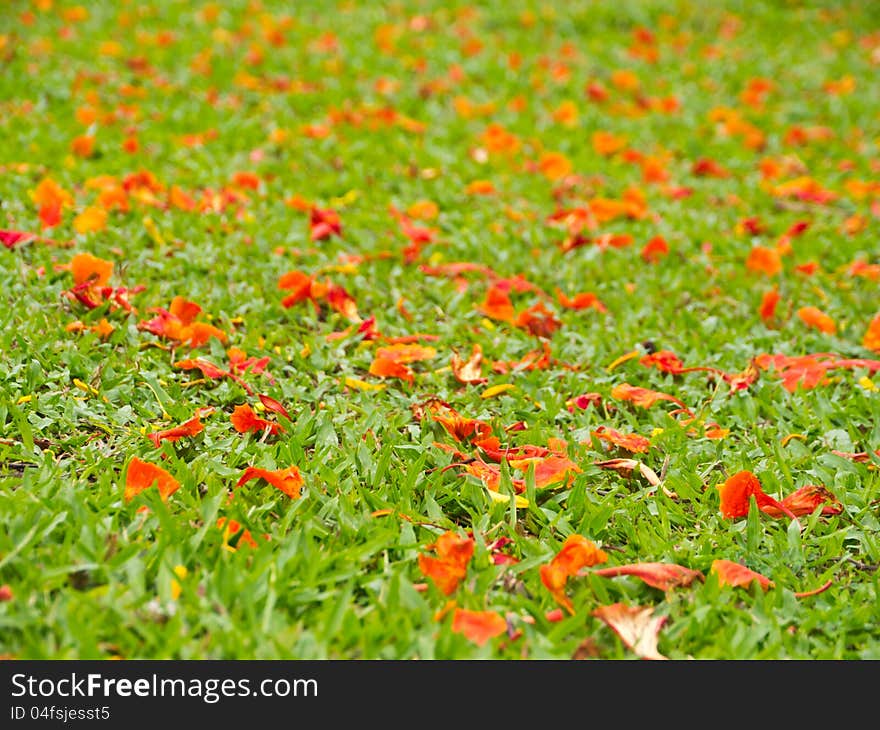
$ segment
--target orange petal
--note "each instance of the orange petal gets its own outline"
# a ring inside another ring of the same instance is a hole
[[[515,325],[527,331],[534,336],[544,338],[550,338],[553,333],[562,325],[561,321],[557,319],[554,313],[548,309],[542,301],[526,309],[519,313],[514,321]]]
[[[607,554],[596,546],[593,542],[578,534],[573,534],[568,537],[560,550],[549,563],[541,566],[540,575],[542,582],[558,602],[574,615],[574,610],[570,601],[564,593],[564,588],[569,577],[575,576],[581,568],[603,563],[607,560]]]
[[[197,415],[183,424],[172,428],[153,433],[147,434],[148,438],[153,442],[156,447],[160,447],[160,442],[164,440],[175,442],[184,437],[190,436],[194,436],[203,431],[204,427],[200,419],[200,415]]]
[[[646,367],[655,367],[662,373],[680,374],[686,369],[681,360],[674,352],[667,350],[660,350],[639,358],[639,363]]]
[[[716,575],[720,586],[747,587],[751,585],[753,581],[757,581],[761,587],[765,591],[774,586],[773,582],[764,576],[738,563],[723,559],[714,560],[709,573]]]
[[[375,358],[371,364],[368,371],[370,374],[382,377],[395,377],[411,384],[414,380],[414,376],[413,372],[408,366],[390,358]]]
[[[627,383],[623,383],[614,387],[611,392],[611,397],[621,400],[633,402],[636,405],[645,408],[649,408],[655,403],[661,400],[669,401],[677,404],[686,409],[685,403],[673,396],[644,388],[631,385]]]
[[[256,549],[257,545],[249,530],[243,529],[240,523],[235,520],[222,517],[217,520],[217,527],[224,530],[223,543],[232,550],[244,544]],[[237,534],[240,534],[234,548],[228,545],[230,539]]]
[[[540,159],[538,163],[538,168],[543,175],[548,179],[552,181],[558,180],[570,174],[573,170],[573,166],[570,160],[563,154],[556,152],[546,152]]]
[[[488,289],[484,300],[476,306],[477,310],[492,319],[512,323],[515,316],[515,310],[509,296],[508,292],[498,287],[493,286]]]
[[[304,482],[296,465],[287,468],[273,471],[255,467],[247,467],[236,484],[236,488],[253,479],[262,479],[278,489],[291,498],[296,499],[301,497],[301,489]]]
[[[492,428],[490,424],[481,420],[468,418],[461,415],[451,407],[437,402],[432,402],[429,408],[432,418],[443,426],[446,430],[455,440],[460,442],[474,438],[484,438],[491,434]]]
[[[187,325],[193,322],[198,315],[202,312],[201,306],[178,295],[173,298],[169,307],[169,313],[180,321],[182,325]]]
[[[378,348],[375,354],[377,359],[388,359],[396,362],[405,364],[418,361],[428,360],[436,356],[437,352],[436,348],[417,344],[402,344],[398,343],[383,347]]]
[[[494,611],[472,611],[464,609],[456,608],[453,614],[452,631],[456,633],[460,633],[476,644],[481,646],[491,639],[504,633],[507,629],[507,624],[504,618]]]
[[[289,307],[298,302],[313,299],[312,288],[314,281],[311,277],[300,271],[291,271],[281,276],[278,282],[279,289],[292,291],[282,301],[283,307]]]
[[[156,484],[163,501],[179,489],[180,483],[164,469],[151,463],[143,461],[134,456],[127,466],[124,496],[125,501],[129,501],[142,492]]]
[[[780,295],[777,288],[775,287],[764,294],[759,309],[759,316],[766,322],[772,321],[774,316],[777,305],[780,300]]]
[[[238,433],[255,432],[259,432],[268,428],[271,434],[276,434],[280,431],[284,430],[281,425],[258,417],[249,404],[244,404],[235,407],[234,411],[230,416],[230,420],[233,426]]]
[[[361,321],[354,298],[342,287],[331,283],[328,289],[327,294],[327,301],[330,307],[352,321],[357,322]]]
[[[836,334],[836,325],[833,319],[828,315],[817,308],[812,306],[807,306],[799,308],[797,312],[799,317],[807,326],[821,331],[827,334]]]
[[[181,369],[188,370],[196,369],[200,370],[204,376],[213,379],[218,379],[227,375],[227,372],[207,361],[199,359],[185,359],[174,363],[173,367]]]
[[[467,566],[474,552],[475,543],[472,539],[460,536],[452,531],[447,531],[438,538],[436,542],[426,546],[426,550],[434,550],[436,557],[425,554],[419,554],[418,561],[420,570],[427,577],[432,579],[437,586],[446,596],[454,592],[461,580],[466,576]]]
[[[880,314],[878,314],[870,322],[862,340],[862,346],[874,352],[880,353]]]
[[[434,582],[439,590],[446,595],[453,593],[461,580],[465,577],[466,571],[457,565],[428,555],[420,554],[418,558],[419,571]]]
[[[437,541],[428,547],[428,549],[434,549],[437,555],[442,559],[460,565],[466,565],[473,555],[475,544],[473,539],[467,537],[463,537],[452,531],[447,531],[440,536]]]
[[[746,269],[769,276],[774,276],[782,271],[782,263],[780,253],[775,249],[768,248],[763,246],[755,246],[751,250],[746,260]]]
[[[540,489],[559,484],[567,485],[572,482],[576,474],[582,471],[580,467],[569,459],[558,455],[549,455],[545,457],[531,457],[523,459],[513,459],[508,461],[512,468],[526,472],[531,464],[535,465],[534,475],[536,488]]]
[[[105,209],[94,206],[90,206],[85,209],[78,215],[74,218],[73,223],[74,230],[80,234],[84,234],[92,232],[101,232],[106,226],[108,217],[108,213]]]
[[[647,262],[654,263],[668,254],[670,249],[668,244],[662,236],[655,236],[643,247],[640,253],[641,258]]]
[[[594,293],[584,292],[575,294],[571,299],[558,288],[555,291],[558,301],[562,307],[570,309],[579,310],[590,308],[594,308],[600,312],[605,312],[607,309]]]
[[[107,285],[113,272],[114,266],[113,262],[96,257],[88,253],[82,253],[74,256],[70,263],[70,268],[75,284],[78,285],[91,282],[99,286]]]
[[[197,322],[183,328],[180,332],[180,340],[186,342],[193,348],[199,347],[207,343],[210,338],[214,337],[223,342],[227,342],[227,337],[226,333],[210,324],[201,322]]]
[[[740,471],[730,477],[718,487],[720,499],[720,511],[724,517],[733,519],[747,516],[749,511],[751,497],[754,497],[759,509],[774,516],[784,514],[792,518],[796,517],[787,507],[763,492],[760,482],[754,474],[748,471]]]

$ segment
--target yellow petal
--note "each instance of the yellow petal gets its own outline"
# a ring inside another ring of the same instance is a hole
[[[498,492],[490,490],[487,490],[490,497],[494,502],[508,503],[510,499],[508,495]],[[517,508],[526,508],[530,505],[528,499],[519,495],[515,495],[515,504]]]
[[[489,387],[481,393],[481,398],[485,399],[490,398],[501,393],[512,390],[517,388],[514,384],[506,383]]]
[[[347,386],[358,390],[367,391],[377,391],[385,389],[385,384],[371,383],[350,377],[346,377],[343,383]]]
[[[804,441],[808,440],[805,435],[798,433],[793,433],[787,435],[781,439],[781,445],[784,446],[788,443],[793,439],[798,439]]]
[[[74,377],[73,381],[74,386],[86,393],[91,394],[98,395],[99,391],[79,379],[75,378]]]
[[[621,356],[616,359],[606,367],[606,371],[610,372],[618,366],[622,364],[627,361],[639,356],[641,354],[638,350],[634,350]]]

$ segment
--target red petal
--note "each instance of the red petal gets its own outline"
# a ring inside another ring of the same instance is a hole
[[[37,237],[36,235],[31,233],[11,230],[0,230],[0,244],[4,245],[6,248],[11,249],[17,245],[31,240]]]
[[[258,397],[267,410],[274,412],[282,416],[291,422],[293,420],[284,406],[278,401],[268,396],[259,393]]]

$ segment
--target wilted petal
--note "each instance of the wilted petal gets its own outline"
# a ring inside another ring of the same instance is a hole
[[[784,498],[781,503],[792,513],[799,516],[811,514],[821,505],[821,515],[834,515],[842,513],[843,507],[834,495],[824,486],[814,485],[805,485]],[[775,517],[770,507],[764,510]]]
[[[666,620],[666,616],[653,616],[654,609],[650,607],[627,606],[621,603],[616,603],[611,605],[598,607],[591,614],[606,623],[619,637],[627,648],[643,659],[664,660],[668,658],[658,652],[658,634]]]
[[[591,433],[596,438],[607,441],[616,446],[632,453],[645,453],[649,451],[651,443],[648,438],[635,434],[624,434],[612,428],[601,425]]]
[[[451,358],[451,368],[456,379],[465,384],[479,384],[487,382],[488,378],[482,377],[481,372],[481,365],[483,357],[482,348],[478,343],[475,343],[472,348],[471,356],[467,360],[463,360],[457,352],[453,352]]]
[[[697,580],[704,581],[704,576],[700,571],[694,570],[675,564],[652,562],[645,562],[604,568],[591,571],[592,574],[607,577],[615,577],[624,575],[633,576],[641,579],[648,585],[663,591],[668,591],[678,587],[687,587]]]

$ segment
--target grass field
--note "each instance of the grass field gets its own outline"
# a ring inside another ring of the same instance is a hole
[[[93,2],[11,0],[0,11],[0,654],[8,658],[246,659],[880,659],[878,580],[880,480],[880,6],[870,2],[397,2]]]

